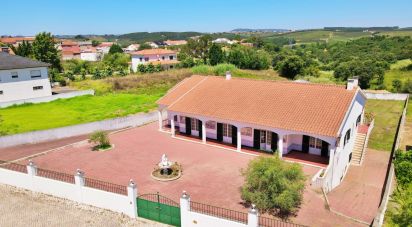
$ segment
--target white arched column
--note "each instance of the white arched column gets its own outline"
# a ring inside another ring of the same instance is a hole
[[[174,116],[176,115],[172,115],[171,118],[171,133],[172,137],[175,137],[175,127]]]
[[[202,127],[201,125],[202,129],[202,143],[206,144],[206,133],[207,135],[206,128],[206,120],[201,120],[202,122]]]
[[[283,136],[282,134],[278,134],[278,148],[277,146],[279,158],[282,159],[283,153]]]
[[[241,128],[239,127],[237,127],[237,151],[241,151],[242,142],[241,135]]]
[[[163,119],[162,115],[162,111],[160,110],[158,110],[158,124],[160,132],[162,129],[162,122],[163,120],[162,117]]]

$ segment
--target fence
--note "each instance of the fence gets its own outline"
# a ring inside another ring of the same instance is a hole
[[[136,199],[137,193],[137,188],[132,182],[127,186],[119,185],[89,178],[85,178],[80,170],[74,175],[38,168],[31,161],[28,166],[16,163],[12,163],[5,161],[0,161],[0,183],[6,184],[14,186],[71,200],[101,208],[123,213],[136,219],[137,215]]]
[[[97,189],[102,190],[109,192],[125,195],[127,195],[127,187],[122,185],[119,185],[111,183],[98,180],[90,178],[85,177],[85,186]]]
[[[24,144],[36,143],[59,139],[92,133],[93,131],[100,130],[115,130],[130,127],[134,127],[143,125],[157,120],[157,116],[156,112],[152,112],[148,113],[143,113],[129,116],[94,122],[70,126],[52,129],[37,131],[6,136],[0,137],[0,148],[2,148]]]
[[[222,218],[233,221],[236,221],[242,223],[247,224],[248,220],[248,214],[243,212],[235,211],[228,209],[209,205],[191,201],[190,204],[190,211],[192,211],[204,214],[210,215],[215,217]]]
[[[14,105],[19,105],[27,103],[37,103],[48,102],[53,101],[59,99],[64,99],[87,95],[94,95],[94,90],[84,90],[82,91],[76,91],[64,93],[48,96],[36,98],[26,99],[13,101],[5,102],[0,102],[0,108],[4,108],[7,107]]]
[[[389,100],[396,100],[403,101],[409,98],[409,94],[395,93],[378,93],[375,91],[362,91],[363,93],[367,98],[368,99],[372,99]]]
[[[288,222],[282,221],[275,219],[262,216],[260,216],[259,219],[259,227],[303,227],[303,225],[296,224]]]
[[[395,151],[399,148],[400,144],[400,133],[403,129],[403,128],[405,121],[407,110],[409,99],[409,95],[408,95],[405,101],[402,115],[399,120],[398,123],[397,129],[391,152],[391,155],[388,166],[388,170],[386,176],[383,189],[381,195],[381,199],[378,211],[374,219],[371,224],[371,226],[382,226],[383,224],[384,216],[386,211],[389,198],[391,194],[392,180],[394,176],[394,167],[393,160],[395,153]]]

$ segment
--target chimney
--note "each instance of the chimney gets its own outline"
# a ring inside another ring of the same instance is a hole
[[[230,80],[231,78],[231,73],[232,72],[228,71],[226,73],[226,80]]]
[[[347,86],[347,90],[352,90],[358,87],[358,77],[353,77],[352,79],[348,79]]]

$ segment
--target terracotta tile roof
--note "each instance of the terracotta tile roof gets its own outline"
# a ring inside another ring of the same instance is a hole
[[[226,120],[249,123],[276,128],[327,136],[336,137],[340,126],[349,108],[357,90],[346,90],[344,86],[304,83],[269,81],[234,78],[227,80],[223,77],[207,76],[194,76],[187,78],[177,85],[156,103],[166,105],[168,110],[190,114]]]
[[[14,44],[18,42],[27,41],[34,41],[35,39],[35,37],[8,37],[4,38],[0,38],[0,42],[7,44]]]
[[[67,47],[65,46],[63,47],[62,48],[62,53],[65,54],[80,54],[81,51],[79,46],[71,46]]]
[[[166,43],[166,44],[171,46],[176,45],[183,45],[187,44],[187,41],[185,40],[167,40],[163,42]]]
[[[164,49],[160,49],[160,48],[158,49],[147,49],[139,51],[137,51],[130,54],[135,55],[153,55],[170,54],[176,54],[176,52],[172,50]]]

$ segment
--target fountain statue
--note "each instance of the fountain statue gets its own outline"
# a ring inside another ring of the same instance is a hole
[[[161,158],[161,160],[159,164],[158,165],[161,169],[160,173],[163,175],[169,175],[171,171],[172,162],[169,161],[166,154],[163,154]]]

